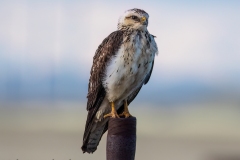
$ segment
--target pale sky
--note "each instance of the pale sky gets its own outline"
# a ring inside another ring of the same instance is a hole
[[[80,88],[85,95],[87,88],[87,82],[89,78],[89,73],[95,51],[104,38],[117,29],[117,22],[120,15],[126,10],[133,8],[140,8],[148,12],[150,16],[148,29],[151,34],[155,35],[159,50],[159,54],[155,60],[155,67],[150,82],[146,87],[150,90],[157,86],[161,89],[167,89],[186,85],[186,87],[198,87],[198,85],[208,88],[213,88],[229,92],[240,93],[240,29],[240,1],[205,1],[197,2],[185,0],[183,1],[135,1],[113,1],[109,2],[105,1],[94,1],[90,2],[76,1],[8,1],[1,0],[0,5],[0,86],[1,91],[0,96],[5,96],[6,92],[17,89],[21,92],[38,92],[39,89],[30,91],[32,87],[40,87],[43,93],[48,93],[53,82],[55,86],[55,90],[65,91],[71,95],[71,88],[76,85]]]

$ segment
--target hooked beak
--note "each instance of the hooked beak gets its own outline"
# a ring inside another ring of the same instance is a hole
[[[146,17],[143,17],[139,20],[141,20],[141,24],[146,25],[147,25]]]

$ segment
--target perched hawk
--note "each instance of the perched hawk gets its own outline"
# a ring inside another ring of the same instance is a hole
[[[147,29],[149,15],[143,10],[134,8],[126,11],[120,18],[118,24],[118,30],[112,33],[106,38],[104,39],[102,43],[98,48],[93,59],[93,63],[91,71],[91,75],[89,81],[88,92],[87,99],[88,97],[87,107],[88,113],[83,140],[83,144],[82,148],[83,152],[93,153],[96,149],[102,136],[108,129],[108,125],[109,117],[118,118],[121,116],[127,118],[132,115],[129,113],[128,106],[135,98],[143,85],[148,83],[150,77],[153,69],[154,62],[154,58],[158,51],[153,35],[150,34]]]

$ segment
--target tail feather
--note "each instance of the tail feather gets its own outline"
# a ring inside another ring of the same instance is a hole
[[[83,144],[81,148],[84,154],[86,152],[88,153],[92,153],[97,150],[97,147],[101,139],[103,134],[108,130],[108,122],[109,118],[105,119],[101,119],[103,120],[101,121],[96,122],[93,120],[86,126],[83,140]],[[124,107],[123,105],[117,110],[118,114],[122,113],[124,109]]]
[[[96,151],[98,145],[101,139],[103,134],[107,131],[108,127],[108,120],[103,120],[105,121],[97,122],[91,122],[95,124],[92,125],[92,130],[89,132],[88,133],[83,141],[83,144],[81,148],[82,148],[83,153],[87,152],[88,153],[94,153],[92,152]]]
[[[96,111],[97,109],[95,108],[91,108],[93,109],[89,110],[87,121],[83,138],[83,144],[81,148],[84,154],[85,152],[89,153],[92,153],[97,150],[97,147],[101,139],[103,134],[108,130],[108,122],[109,118],[100,120],[102,121],[100,121],[95,122],[93,118],[97,111]],[[128,100],[128,104],[130,104],[137,95],[141,88],[140,86],[139,88],[135,90],[131,96],[129,96]],[[120,108],[117,111],[118,114],[121,114],[124,110],[124,105],[122,104]]]

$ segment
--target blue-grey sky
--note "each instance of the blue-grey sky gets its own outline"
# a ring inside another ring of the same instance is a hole
[[[151,101],[161,102],[179,100],[194,100],[208,95],[240,97],[240,29],[240,1],[205,1],[176,0],[166,1],[96,1],[87,2],[83,1],[11,1],[1,0],[0,6],[0,100],[5,100],[9,98],[34,98],[42,97],[46,98],[59,97],[85,100],[90,69],[95,51],[104,38],[117,29],[117,22],[120,15],[126,10],[132,8],[140,8],[148,12],[150,16],[148,29],[151,34],[155,35],[159,50],[159,54],[156,58],[154,71],[150,81],[140,94],[141,99],[151,98]]]

